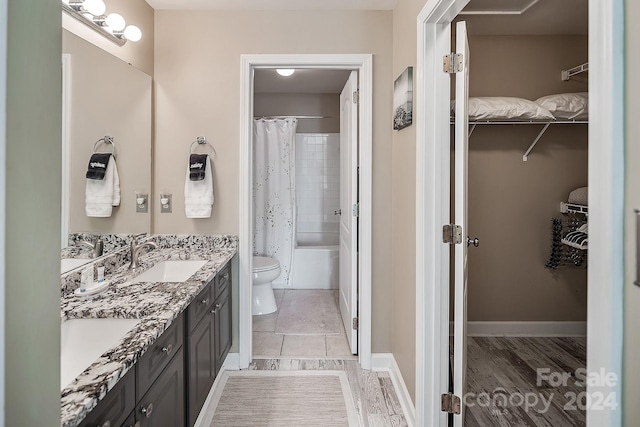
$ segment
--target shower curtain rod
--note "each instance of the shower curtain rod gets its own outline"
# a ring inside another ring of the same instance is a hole
[[[284,119],[288,118],[303,119],[333,119],[337,117],[329,116],[323,116],[319,115],[315,116],[311,115],[306,115],[308,116],[254,116],[254,119]]]

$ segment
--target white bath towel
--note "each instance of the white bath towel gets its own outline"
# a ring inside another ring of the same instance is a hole
[[[91,179],[87,179],[85,194],[85,212],[88,217],[111,217],[113,206],[119,206],[120,202],[120,193],[119,178],[115,158],[111,157],[108,163],[103,180]]]
[[[211,163],[208,155],[205,162],[205,176],[203,180],[195,181],[190,181],[190,170],[188,165],[186,173],[184,192],[185,198],[185,213],[187,218],[208,218],[211,216],[212,206],[214,202],[212,170]]]

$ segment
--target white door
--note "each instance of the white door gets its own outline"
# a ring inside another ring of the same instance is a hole
[[[455,106],[455,201],[454,209],[456,224],[462,227],[462,243],[455,245],[455,265],[454,276],[455,280],[454,313],[454,356],[453,377],[454,395],[462,399],[466,391],[466,357],[467,351],[466,342],[467,304],[467,252],[468,244],[467,240],[468,230],[467,226],[468,158],[468,110],[469,52],[465,22],[458,22],[456,26],[456,53],[463,55],[463,69],[456,73]],[[454,416],[454,427],[462,427],[464,423],[464,408],[461,401],[460,414]]]
[[[353,326],[354,320],[358,315],[358,285],[357,242],[358,234],[357,201],[358,176],[357,172],[358,158],[358,106],[354,94],[358,88],[357,73],[353,70],[340,96],[341,109],[340,126],[340,238],[339,265],[339,305],[349,345],[352,353],[357,355],[358,347],[358,338],[357,331]]]

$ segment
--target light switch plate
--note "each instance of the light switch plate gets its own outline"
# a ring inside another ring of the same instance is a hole
[[[136,213],[147,213],[148,211],[148,194],[136,194]],[[142,203],[138,202],[142,201]]]
[[[171,213],[172,211],[172,195],[170,194],[160,194],[161,213]]]

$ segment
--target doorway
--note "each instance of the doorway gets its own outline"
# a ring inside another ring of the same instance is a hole
[[[435,0],[427,2],[418,19],[418,57],[417,66],[420,91],[415,109],[423,112],[425,120],[417,122],[417,187],[425,189],[418,192],[417,209],[417,328],[417,369],[416,416],[418,425],[446,425],[449,417],[440,409],[442,390],[448,390],[449,282],[449,248],[442,244],[442,225],[450,222],[450,183],[449,76],[442,72],[442,58],[450,52],[451,23],[469,1]],[[618,42],[622,40],[616,27],[622,8],[621,1],[590,2],[589,51],[590,70],[589,97],[592,105],[589,138],[595,144],[589,144],[589,181],[604,184],[589,189],[590,212],[589,217],[589,276],[588,341],[595,344],[588,347],[589,373],[602,369],[620,376],[620,354],[621,336],[611,332],[621,326],[621,291],[615,283],[621,283],[621,259],[612,259],[611,253],[617,253],[615,241],[622,241],[622,229],[614,224],[622,201],[621,189],[613,184],[620,182],[618,168],[622,167],[623,139],[614,128],[622,128],[622,119],[614,115],[622,106],[622,97],[615,82],[621,75],[622,56]],[[587,420],[595,425],[618,425],[619,412],[611,406],[599,411],[587,408]],[[611,45],[596,45],[601,36],[618,40]],[[615,395],[620,389],[620,382],[604,389]],[[587,385],[587,394],[595,392],[595,387]],[[594,159],[612,159],[604,165]],[[612,144],[596,144],[603,138]]]
[[[357,276],[357,241],[357,218],[352,209],[353,201],[357,201],[357,98],[357,71],[332,69],[276,69],[262,68],[254,71],[254,206],[254,255],[275,259],[279,262],[281,274],[271,283],[276,301],[267,308],[254,287],[253,353],[256,358],[300,357],[329,357],[352,358],[357,352],[357,330],[352,328],[352,320],[357,314]],[[282,127],[291,128],[291,133],[277,131]]]
[[[243,55],[242,60],[242,79],[241,102],[242,111],[240,171],[241,175],[240,201],[239,298],[239,368],[246,368],[252,360],[251,272],[252,268],[252,208],[252,170],[253,158],[252,143],[254,106],[253,91],[255,70],[269,68],[319,69],[350,70],[358,72],[360,96],[357,115],[359,126],[359,149],[357,156],[360,174],[360,180],[357,189],[357,197],[360,212],[358,218],[360,231],[357,237],[357,283],[358,297],[356,301],[357,321],[352,324],[358,328],[357,342],[358,358],[361,366],[366,369],[370,367],[371,361],[371,170],[372,152],[371,148],[372,132],[372,55]]]

